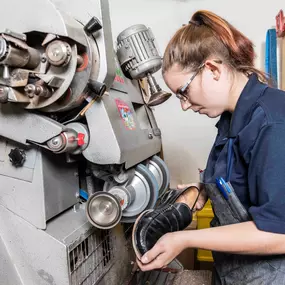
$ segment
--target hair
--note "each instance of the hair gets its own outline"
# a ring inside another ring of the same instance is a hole
[[[168,44],[165,51],[163,59],[162,72],[163,74],[171,68],[175,64],[179,64],[183,70],[186,69],[197,70],[201,64],[211,57],[215,57],[229,65],[231,69],[248,75],[252,73],[256,73],[260,81],[264,82],[268,82],[266,74],[254,67],[255,52],[253,43],[244,35],[225,20],[212,12],[204,10],[201,10],[194,13],[188,24],[180,28],[174,35]]]

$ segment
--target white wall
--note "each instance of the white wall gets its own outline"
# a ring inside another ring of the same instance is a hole
[[[152,28],[161,52],[163,52],[169,40],[173,34],[182,24],[187,23],[193,13],[199,9],[205,9],[210,10],[225,18],[254,42],[257,54],[256,67],[263,68],[264,45],[267,29],[272,28],[275,24],[275,17],[281,8],[285,8],[284,1],[278,0],[267,2],[263,2],[259,0],[241,0],[237,1],[223,0],[120,0],[110,0],[110,6],[114,41],[119,32],[131,25],[142,23]],[[205,166],[209,152],[216,134],[215,119],[210,119],[202,115],[196,114],[191,111],[183,112],[180,108],[179,100],[173,95],[166,103],[156,107],[154,111],[159,125],[163,134],[163,144],[165,160],[170,170],[171,178],[171,186],[174,187],[179,183],[196,182],[198,179],[198,167],[203,168]],[[161,87],[166,89],[160,71],[155,75]]]

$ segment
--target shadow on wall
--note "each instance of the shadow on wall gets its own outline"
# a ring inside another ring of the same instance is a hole
[[[206,116],[195,113],[191,110],[184,112],[181,109],[178,99],[174,96],[163,104],[155,108],[154,112],[158,125],[162,132],[162,140],[164,159],[170,171],[170,186],[175,187],[179,184],[198,182],[199,178],[198,168],[205,168],[209,154],[217,132],[215,125],[218,119],[211,119]],[[161,87],[164,87],[164,83],[161,81]]]
[[[264,70],[265,64],[265,41],[261,43],[260,56],[260,66],[262,70]]]
[[[199,177],[198,168],[204,168],[200,165],[196,155],[192,155],[191,151],[185,149],[181,149],[181,145],[175,144],[166,144],[163,148],[164,153],[168,153],[164,158],[165,162],[169,168],[170,174],[170,188],[176,188],[178,184],[182,184],[193,183],[199,182]]]

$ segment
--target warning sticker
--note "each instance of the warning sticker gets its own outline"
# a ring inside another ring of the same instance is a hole
[[[124,81],[123,74],[120,68],[117,68],[116,71],[116,75],[114,80],[117,82],[124,84]]]
[[[132,112],[130,108],[125,102],[120,99],[115,99],[118,110],[126,128],[130,130],[134,130],[136,127],[134,119]]]

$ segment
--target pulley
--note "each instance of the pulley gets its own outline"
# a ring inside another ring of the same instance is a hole
[[[165,193],[169,186],[170,180],[170,176],[168,167],[162,159],[156,155],[155,155],[148,160],[146,164],[147,167],[154,176],[158,184],[159,190],[159,197],[160,197]]]
[[[122,217],[121,222],[126,223],[130,223],[134,222],[140,213],[146,209],[150,209],[154,207],[158,198],[158,193],[159,191],[158,184],[154,176],[148,168],[142,164],[138,164],[135,169],[134,174],[131,179],[122,184],[118,184],[116,181],[111,183],[107,182],[104,184],[103,191],[113,194],[118,199],[120,204],[122,208]]]

